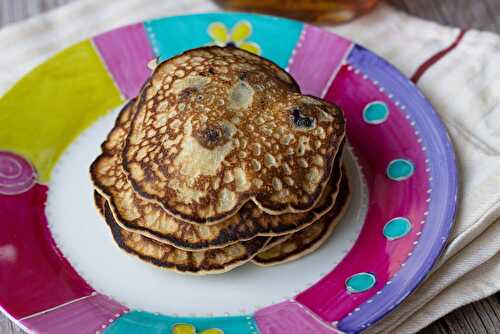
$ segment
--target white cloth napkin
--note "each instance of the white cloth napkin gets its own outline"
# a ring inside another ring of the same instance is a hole
[[[417,84],[435,107],[447,126],[455,146],[461,177],[459,207],[455,227],[443,256],[423,285],[392,313],[367,331],[371,333],[393,332],[398,333],[414,333],[450,311],[469,302],[483,298],[500,290],[500,185],[500,37],[490,32],[468,31],[456,48],[427,70]],[[216,6],[207,0],[148,1],[138,0],[81,0],[75,3],[0,30],[0,43],[3,47],[0,56],[0,95],[4,92],[24,74],[57,51],[83,39],[122,25],[161,16],[219,10]],[[450,46],[459,34],[458,30],[407,16],[385,5],[381,5],[370,14],[350,23],[330,29],[367,47],[389,60],[408,76],[412,75],[418,67],[436,53]]]

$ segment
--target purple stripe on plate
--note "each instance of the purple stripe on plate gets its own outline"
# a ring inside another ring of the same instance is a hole
[[[305,24],[302,33],[289,61],[288,69],[291,74],[299,84],[303,93],[321,97],[325,95],[326,90],[332,81],[339,67],[352,46],[352,42],[322,29]]]
[[[127,98],[131,98],[137,96],[140,89],[151,72],[147,66],[148,62],[155,58],[155,57],[145,30],[142,23],[131,25],[98,35],[93,39],[94,43],[112,76],[123,95]]]
[[[366,303],[359,306],[359,310],[339,322],[338,328],[348,333],[360,331],[380,319],[402,302],[422,281],[426,277],[442,251],[454,221],[456,206],[458,186],[458,177],[453,147],[445,127],[429,102],[412,83],[390,64],[360,46],[355,46],[348,57],[348,63],[359,69],[373,80],[377,80],[395,100],[405,107],[405,113],[409,116],[410,120],[415,122],[415,127],[422,139],[422,145],[426,148],[427,156],[429,161],[431,197],[426,222],[420,239],[406,263],[392,280],[392,284],[384,287],[378,295],[374,296],[371,303]]]
[[[307,333],[322,334],[341,333],[329,324],[322,322],[319,318],[315,319],[305,309],[305,308],[297,303],[290,301],[287,301],[258,310],[254,315],[259,331],[262,334],[280,334],[284,333],[291,334],[302,334]]]
[[[103,295],[96,293],[59,306],[21,320],[22,324],[30,330],[36,333],[64,334],[71,333],[93,334],[104,329],[118,317],[128,310],[128,309],[111,299]]]

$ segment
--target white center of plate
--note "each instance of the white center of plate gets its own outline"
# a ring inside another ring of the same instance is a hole
[[[354,243],[362,226],[366,212],[366,192],[357,166],[349,152],[345,158],[353,191],[351,204],[342,222],[338,225],[330,239],[314,253],[294,262],[267,268],[258,267],[250,263],[225,274],[204,276],[188,276],[156,268],[129,255],[117,247],[106,224],[94,206],[93,189],[88,170],[91,163],[100,153],[100,145],[112,127],[119,110],[99,120],[70,145],[55,167],[49,187],[46,213],[51,231],[58,247],[79,273],[95,290],[107,295],[132,309],[188,316],[216,315],[249,313],[259,308],[288,299],[317,281],[337,265]]]

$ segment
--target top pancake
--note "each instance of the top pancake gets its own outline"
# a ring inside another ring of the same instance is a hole
[[[331,174],[333,161],[344,135],[344,122],[341,111],[336,107],[314,97],[300,95],[296,85],[286,73],[270,62],[247,52],[233,48],[208,47],[189,51],[158,65],[142,91],[123,153],[123,167],[135,191],[143,197],[156,202],[175,217],[193,223],[213,223],[223,221],[237,212],[249,199],[269,214],[307,211],[316,204]]]
[[[127,179],[121,167],[121,153],[125,136],[128,132],[130,127],[130,121],[135,111],[133,100],[122,109],[118,116],[114,127],[102,145],[102,154],[91,164],[90,171],[93,182],[100,194],[107,199],[109,208],[114,217],[114,221],[126,230],[139,233],[153,239],[187,250],[198,250],[223,247],[241,240],[247,240],[257,236],[270,236],[286,234],[303,228],[318,219],[334,205],[341,175],[340,168],[342,154],[337,154],[334,165],[334,171],[317,205],[308,212],[273,215],[266,214],[251,201],[247,202],[237,213],[226,220],[217,224],[205,225],[187,223],[168,214],[162,207],[155,203],[148,202],[134,192]]]

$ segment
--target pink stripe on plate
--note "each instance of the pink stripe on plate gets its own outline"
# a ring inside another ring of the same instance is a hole
[[[150,71],[147,66],[148,62],[155,58],[154,54],[148,39],[143,23],[128,26],[107,32],[97,36],[93,40],[113,78],[123,94],[127,98],[131,98],[137,96],[139,91],[146,79],[150,75]]]
[[[85,334],[90,333],[94,334],[98,331],[102,331],[114,320],[128,310],[128,309],[111,299],[100,294],[95,294],[65,304],[47,311],[30,317],[21,321],[24,326],[34,332],[56,334],[79,333]]]
[[[313,318],[303,307],[291,301],[286,301],[281,303],[267,307],[258,311],[254,315],[255,319],[261,334],[280,334],[284,333],[291,334],[300,334],[309,333],[322,334],[341,333],[329,324],[321,322],[321,320]]]
[[[326,93],[325,87],[328,87],[347,54],[352,46],[352,42],[332,33],[310,25],[305,25],[292,57],[289,62],[289,72],[293,76],[300,86],[303,93],[321,97]]]

